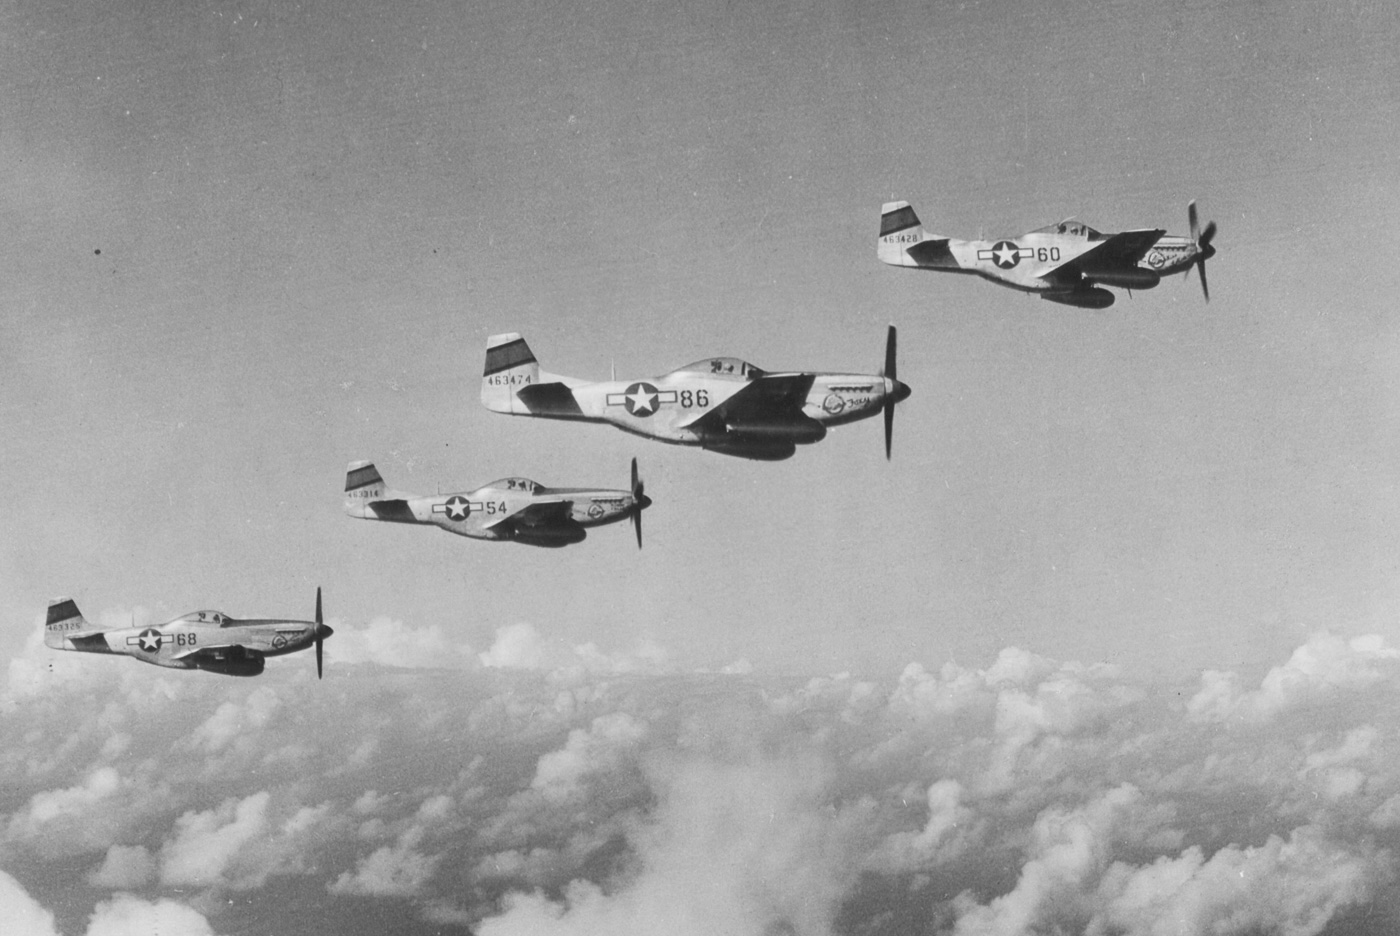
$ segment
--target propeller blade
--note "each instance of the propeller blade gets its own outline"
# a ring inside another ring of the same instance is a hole
[[[1204,297],[1207,302],[1209,302],[1209,295],[1205,264],[1205,256],[1201,255],[1196,262],[1199,274]]]
[[[892,323],[888,328],[884,370],[882,375],[894,382],[885,398],[883,411],[884,423],[885,447],[887,460],[891,458],[894,411],[898,387],[896,365],[897,329]]]
[[[631,488],[634,503],[632,507],[631,520],[635,530],[638,548],[642,549],[642,537],[641,514],[649,502],[645,499],[644,484],[639,478],[637,461],[634,456],[631,463]]]
[[[326,629],[323,623],[321,589],[318,585],[316,598],[315,621],[315,650],[318,680],[322,678],[323,670],[323,643],[324,633]]]
[[[892,396],[887,396],[884,406],[883,414],[884,418],[885,440],[886,458],[890,461],[892,448],[892,433],[895,403]]]
[[[1211,220],[1207,225],[1197,240],[1199,245],[1203,248],[1208,247],[1215,236],[1217,231],[1217,226],[1215,222]]]
[[[884,368],[881,375],[891,378],[896,378],[896,347],[897,335],[895,325],[890,325],[888,329]]]
[[[1200,238],[1200,232],[1196,204],[1195,200],[1188,202],[1188,218],[1191,238],[1193,242],[1199,242]]]

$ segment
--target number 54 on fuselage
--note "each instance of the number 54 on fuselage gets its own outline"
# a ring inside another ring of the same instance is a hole
[[[909,396],[909,388],[895,377],[896,329],[889,326],[884,369],[879,375],[805,371],[767,372],[733,356],[705,358],[661,376],[635,380],[591,382],[544,372],[523,338],[517,332],[489,337],[480,398],[489,410],[506,414],[605,422],[629,432],[668,443],[696,446],[734,456],[763,460],[790,458],[797,445],[821,441],[829,427],[884,413],[887,458],[889,454],[894,404]]]

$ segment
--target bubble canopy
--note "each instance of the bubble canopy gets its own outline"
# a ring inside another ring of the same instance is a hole
[[[675,373],[694,373],[708,376],[725,377],[747,380],[753,380],[765,375],[765,371],[743,360],[732,357],[715,357],[699,360],[677,369]]]

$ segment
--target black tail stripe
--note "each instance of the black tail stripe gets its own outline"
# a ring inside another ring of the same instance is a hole
[[[52,605],[48,608],[47,624],[50,625],[81,616],[74,599],[68,599],[60,603]]]
[[[374,484],[382,483],[382,478],[374,465],[367,465],[349,472],[348,471],[345,490],[349,491]]]
[[[525,364],[535,363],[536,360],[524,339],[519,338],[505,344],[490,348],[487,351],[484,377]]]
[[[921,224],[911,205],[905,205],[895,211],[882,215],[880,236],[883,237]]]

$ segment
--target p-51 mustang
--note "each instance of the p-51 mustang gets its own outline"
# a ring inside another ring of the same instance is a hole
[[[1106,235],[1071,219],[1012,238],[964,241],[927,233],[908,201],[883,204],[877,256],[889,265],[975,274],[1011,288],[1039,293],[1044,300],[1088,308],[1105,308],[1113,304],[1115,296],[1102,286],[1147,290],[1157,285],[1162,277],[1197,266],[1204,295],[1209,300],[1204,262],[1216,253],[1211,244],[1217,229],[1213,221],[1200,229],[1194,200],[1188,206],[1190,237],[1166,235],[1162,229],[1141,229]]]
[[[264,672],[265,658],[294,652],[315,645],[318,679],[322,673],[322,642],[334,632],[322,621],[321,593],[318,587],[314,622],[282,619],[236,619],[217,611],[195,611],[158,626],[105,629],[87,623],[72,598],[58,598],[49,603],[44,644],[54,649],[109,654],[124,654],[161,667],[204,670],[234,676],[255,676]]]
[[[826,435],[827,427],[884,413],[886,453],[889,457],[894,406],[909,395],[909,388],[895,378],[896,329],[889,326],[884,370],[880,375],[816,372],[767,372],[734,357],[708,357],[659,377],[637,380],[592,382],[543,372],[522,336],[516,333],[491,336],[488,340],[481,397],[487,409],[501,413],[610,423],[626,431],[668,443],[697,446],[734,456],[764,460],[782,460],[794,454],[796,445],[818,442]]]
[[[458,535],[490,540],[511,540],[535,546],[560,547],[584,540],[587,528],[631,518],[641,548],[641,512],[653,502],[645,494],[634,457],[631,466],[631,489],[627,491],[590,488],[551,488],[520,477],[502,479],[472,491],[424,496],[389,490],[374,465],[366,461],[351,462],[347,471],[344,510],[351,517],[405,523],[431,524]]]

